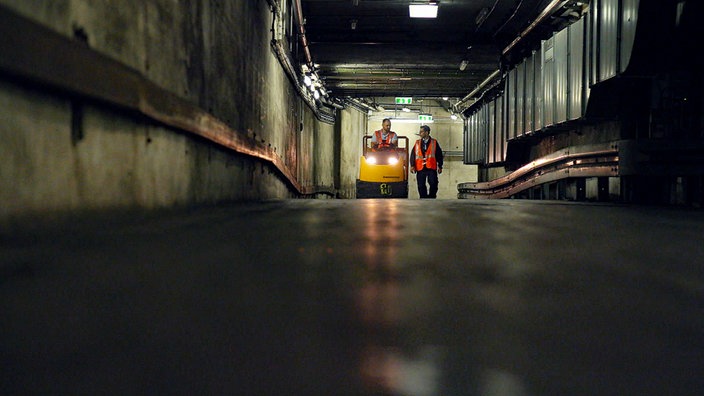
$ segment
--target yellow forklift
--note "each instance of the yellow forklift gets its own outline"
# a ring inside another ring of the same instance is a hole
[[[360,159],[360,172],[359,177],[356,181],[356,198],[408,198],[408,181],[409,141],[407,137],[398,136],[398,147],[377,149],[371,147],[371,136],[363,136],[363,153]]]

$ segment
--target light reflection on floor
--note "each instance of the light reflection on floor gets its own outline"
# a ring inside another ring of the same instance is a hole
[[[0,394],[195,394],[385,396],[503,396],[704,394],[704,360],[701,263],[704,259],[704,213],[557,203],[390,200],[330,201],[300,200],[198,210],[147,219],[141,217],[109,222],[94,220],[24,235],[0,235],[0,310],[0,328]]]

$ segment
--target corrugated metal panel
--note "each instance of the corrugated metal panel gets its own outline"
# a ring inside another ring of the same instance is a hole
[[[584,98],[585,94],[584,67],[584,40],[585,36],[584,31],[586,25],[583,18],[568,27],[569,31],[569,84],[568,119],[576,119],[581,118],[584,114]]]
[[[622,7],[621,46],[621,71],[625,71],[630,62],[631,55],[635,38],[639,3],[639,0],[623,0]]]
[[[555,96],[554,94],[555,106],[554,123],[557,124],[567,121],[568,86],[568,58],[569,54],[568,47],[568,39],[569,29],[563,29],[554,35],[555,42],[554,46],[555,84]]]
[[[480,135],[477,121],[479,117],[475,112],[468,121],[469,122],[470,138],[469,146],[471,147],[470,156],[468,163],[472,163],[481,161],[483,162],[485,158],[483,151],[480,146],[482,140]]]
[[[580,20],[541,43],[541,48],[506,74],[504,94],[485,104],[467,120],[467,135],[465,159],[467,163],[496,163],[505,161],[507,141],[565,121],[581,118],[584,114],[591,85],[613,77],[624,70],[630,60],[634,40],[639,0],[593,0],[586,18]],[[619,32],[624,40],[619,42]],[[619,17],[619,10],[623,11]]]
[[[525,134],[531,132],[534,127],[534,102],[535,88],[534,86],[535,82],[535,51],[532,56],[526,59],[525,64],[525,112],[523,133]]]
[[[477,129],[482,141],[482,156],[485,163],[487,163],[489,159],[489,139],[490,137],[487,122],[487,117],[486,115],[488,111],[485,105],[477,115]]]
[[[471,163],[472,157],[473,146],[471,126],[471,120],[472,116],[471,115],[464,119],[463,136],[463,163],[467,164]]]
[[[517,66],[516,71],[516,109],[515,132],[515,137],[523,136],[524,130],[525,104],[525,72],[526,66],[524,61]]]
[[[587,25],[585,43],[587,47],[586,55],[587,69],[587,83],[589,87],[597,82],[598,71],[596,51],[594,45],[597,36],[596,33],[596,24],[598,12],[597,7],[598,2],[595,1],[591,6],[587,14],[586,19]]]
[[[472,163],[475,159],[474,153],[476,141],[474,137],[474,132],[472,126],[472,120],[474,117],[474,115],[470,115],[465,121],[464,130],[464,145],[463,152],[464,156],[463,160],[464,164],[468,164]]]
[[[505,157],[504,151],[504,147],[506,146],[507,135],[507,131],[505,127],[506,113],[507,109],[505,105],[506,99],[506,95],[502,95],[495,99],[496,105],[494,117],[494,127],[497,138],[498,145],[497,162],[503,161]]]
[[[507,72],[506,83],[504,93],[506,104],[506,123],[505,127],[507,135],[510,139],[516,137],[516,120],[519,113],[516,107],[517,72],[515,68]]]
[[[475,156],[474,160],[478,162],[485,163],[487,162],[488,156],[487,146],[488,142],[486,132],[485,130],[481,128],[481,115],[483,108],[476,112],[472,116],[472,128],[474,135],[473,139],[473,144]]]
[[[466,121],[465,130],[465,145],[464,160],[465,164],[471,164],[484,163],[486,160],[486,139],[484,131],[480,126],[480,111],[470,115]]]
[[[483,106],[480,111],[476,112],[476,125],[478,136],[480,137],[481,147],[481,156],[484,163],[487,163],[489,160],[489,153],[488,149],[489,143],[489,136],[486,123],[486,113],[487,111],[486,106]]]
[[[484,116],[485,108],[475,114],[475,125],[477,140],[477,157],[482,163],[486,163],[488,159],[488,135],[485,121]]]
[[[619,0],[599,0],[598,3],[597,27],[596,32],[598,38],[593,41],[598,44],[594,49],[597,53],[598,63],[598,69],[597,82],[605,80],[615,76],[619,72],[618,41],[619,26],[620,20],[618,15],[619,5],[618,7]]]
[[[543,126],[549,126],[553,125],[555,121],[554,117],[555,95],[555,61],[554,36],[547,40],[543,40],[541,45],[542,57],[542,71],[543,103]]]
[[[533,97],[534,103],[534,122],[533,131],[537,131],[543,128],[544,124],[544,91],[542,73],[543,55],[543,51],[538,51],[533,54],[534,62],[534,93]]]
[[[486,122],[488,132],[489,140],[489,150],[488,163],[492,163],[497,162],[497,149],[499,141],[497,140],[501,137],[497,136],[495,125],[495,109],[496,105],[494,101],[492,101],[488,103],[488,105],[484,106],[483,111]]]

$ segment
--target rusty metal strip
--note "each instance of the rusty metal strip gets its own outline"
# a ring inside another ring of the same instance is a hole
[[[187,101],[149,81],[137,71],[91,49],[84,43],[72,40],[39,24],[19,15],[0,4],[0,75],[39,86],[45,89],[56,90],[70,96],[82,97],[137,112],[164,125],[195,134],[241,154],[269,162],[292,188],[301,195],[328,194],[332,188],[304,187],[273,149],[231,128],[217,118]]]

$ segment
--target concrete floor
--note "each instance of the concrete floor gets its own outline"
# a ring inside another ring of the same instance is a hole
[[[415,395],[702,395],[704,386],[704,211],[694,210],[528,201],[296,200],[143,215],[102,216],[53,226],[27,225],[0,233],[0,394]]]

